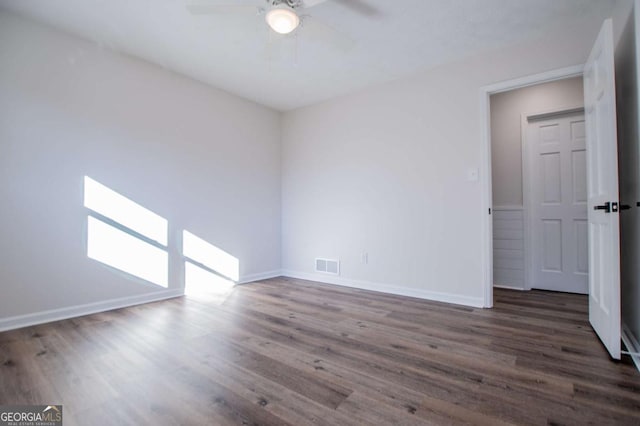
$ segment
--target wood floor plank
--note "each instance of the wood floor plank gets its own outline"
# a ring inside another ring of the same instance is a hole
[[[281,385],[324,406],[335,409],[352,393],[352,389],[326,382],[320,378],[314,377],[306,372],[291,367],[277,359],[263,355],[248,348],[213,336],[207,336],[198,343],[190,343],[196,348],[200,348],[198,354],[206,356],[208,348],[215,348],[214,357],[222,353],[227,361],[252,372],[268,380]]]
[[[626,356],[621,362],[612,362],[588,323],[588,300],[585,296],[540,291],[520,292],[496,289],[494,309],[487,310],[283,278],[235,287],[228,295],[185,297],[0,333],[0,404],[63,404],[67,424],[166,424],[339,425],[392,424],[417,425],[597,424],[640,425],[640,375]]]

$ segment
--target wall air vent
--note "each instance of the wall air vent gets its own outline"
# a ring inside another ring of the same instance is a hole
[[[339,260],[328,259],[320,258],[315,258],[315,271],[335,275],[339,275]]]

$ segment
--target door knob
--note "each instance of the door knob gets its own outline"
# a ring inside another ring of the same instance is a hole
[[[594,210],[604,210],[605,213],[610,213],[611,211],[611,204],[610,202],[606,202],[602,205],[600,205],[594,206]]]

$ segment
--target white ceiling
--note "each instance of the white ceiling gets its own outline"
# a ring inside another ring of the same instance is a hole
[[[295,37],[271,35],[264,22],[264,15],[192,15],[185,6],[194,0],[0,0],[0,6],[18,13],[96,42],[103,46],[135,56],[227,91],[279,110],[287,110],[315,103],[375,84],[413,74],[449,61],[554,34],[590,28],[594,37],[603,19],[609,15],[615,0],[329,0],[305,11],[318,23],[328,24],[339,32],[331,35],[309,25],[299,30],[297,49]],[[265,5],[265,0],[196,0],[217,4],[234,4]]]

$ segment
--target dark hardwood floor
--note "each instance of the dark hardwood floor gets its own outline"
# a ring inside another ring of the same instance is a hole
[[[535,291],[525,293],[495,290],[495,309],[484,310],[281,278],[235,288],[223,301],[214,297],[180,298],[7,332],[0,334],[0,404],[64,404],[65,425],[156,424],[374,425],[465,424],[640,424],[640,375],[628,359],[613,363],[588,324],[587,299],[583,296]]]

